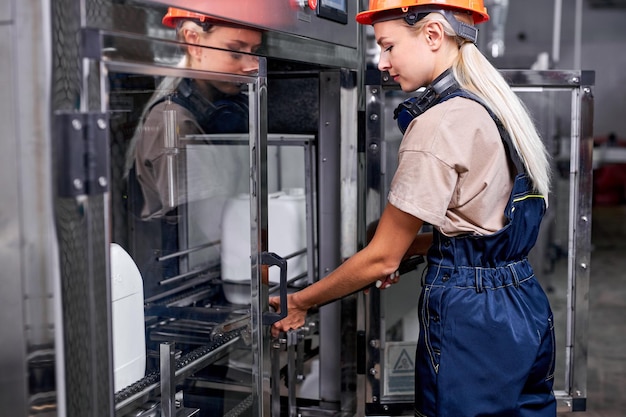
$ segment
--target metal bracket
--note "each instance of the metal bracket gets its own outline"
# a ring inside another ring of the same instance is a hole
[[[81,32],[81,51],[82,57],[91,59],[98,60],[102,59],[103,45],[102,37],[101,33],[99,29],[87,28],[83,28]]]
[[[106,113],[69,113],[57,113],[55,117],[56,165],[58,194],[62,197],[76,197],[82,195],[93,195],[102,194],[108,191],[109,181],[109,152],[108,119]]]

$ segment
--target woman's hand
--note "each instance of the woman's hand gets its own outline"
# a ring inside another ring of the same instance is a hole
[[[297,302],[297,293],[292,293],[287,296],[287,316],[283,319],[273,324],[271,330],[272,336],[277,337],[281,331],[287,331],[300,328],[304,325],[308,309],[300,306]],[[269,297],[269,304],[278,312],[280,312],[280,297]]]
[[[381,280],[377,280],[375,286],[376,284],[376,288],[382,289],[386,289],[390,287],[391,285],[395,284],[399,281],[400,277],[400,273],[398,269],[395,272],[389,275],[383,279]]]

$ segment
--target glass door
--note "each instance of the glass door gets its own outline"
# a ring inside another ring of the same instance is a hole
[[[269,283],[267,270],[277,270],[276,286],[286,288],[286,261],[268,251],[267,135],[265,121],[265,60],[253,54],[202,46],[184,46],[177,43],[117,33],[93,32],[85,34],[104,46],[100,65],[101,85],[110,131],[110,258],[114,399],[116,416],[165,415],[232,415],[257,416],[269,414],[268,327],[278,316],[268,310]],[[205,71],[188,65],[191,53],[213,62],[242,63],[257,69],[244,73]]]

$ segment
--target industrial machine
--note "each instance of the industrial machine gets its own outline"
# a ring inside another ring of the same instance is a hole
[[[321,279],[367,242],[367,227],[380,217],[401,137],[389,115],[405,95],[366,58],[373,47],[366,28],[357,27],[354,16],[364,5],[344,0],[193,1],[61,0],[52,2],[14,2],[0,8],[3,54],[15,58],[1,62],[3,91],[9,92],[0,113],[6,129],[7,152],[1,155],[0,259],[7,278],[0,297],[3,313],[2,370],[0,389],[4,412],[12,416],[319,416],[410,415],[413,387],[412,364],[417,334],[416,305],[423,259],[417,257],[402,265],[402,281],[390,290],[355,294],[312,311],[304,328],[272,337],[268,327],[282,316],[269,307],[269,296],[280,297]],[[526,100],[554,154],[556,184],[551,206],[569,215],[549,218],[534,255],[557,316],[557,394],[561,412],[586,409],[586,317],[590,257],[592,73],[587,71],[509,71],[504,75]],[[150,211],[135,152],[150,109],[176,99],[162,92],[179,82],[236,86],[247,109],[243,128],[188,134],[175,129],[180,114],[167,108],[162,112],[161,209]],[[203,49],[257,62],[258,70],[246,74],[196,69],[182,64],[189,46],[161,23],[170,6],[196,12],[238,28],[244,26],[260,32],[262,41],[252,52],[211,45]]]

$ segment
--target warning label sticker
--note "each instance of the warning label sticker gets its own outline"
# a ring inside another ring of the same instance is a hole
[[[414,362],[416,342],[387,342],[385,351],[384,374],[384,393],[391,396],[398,395],[414,395]]]

